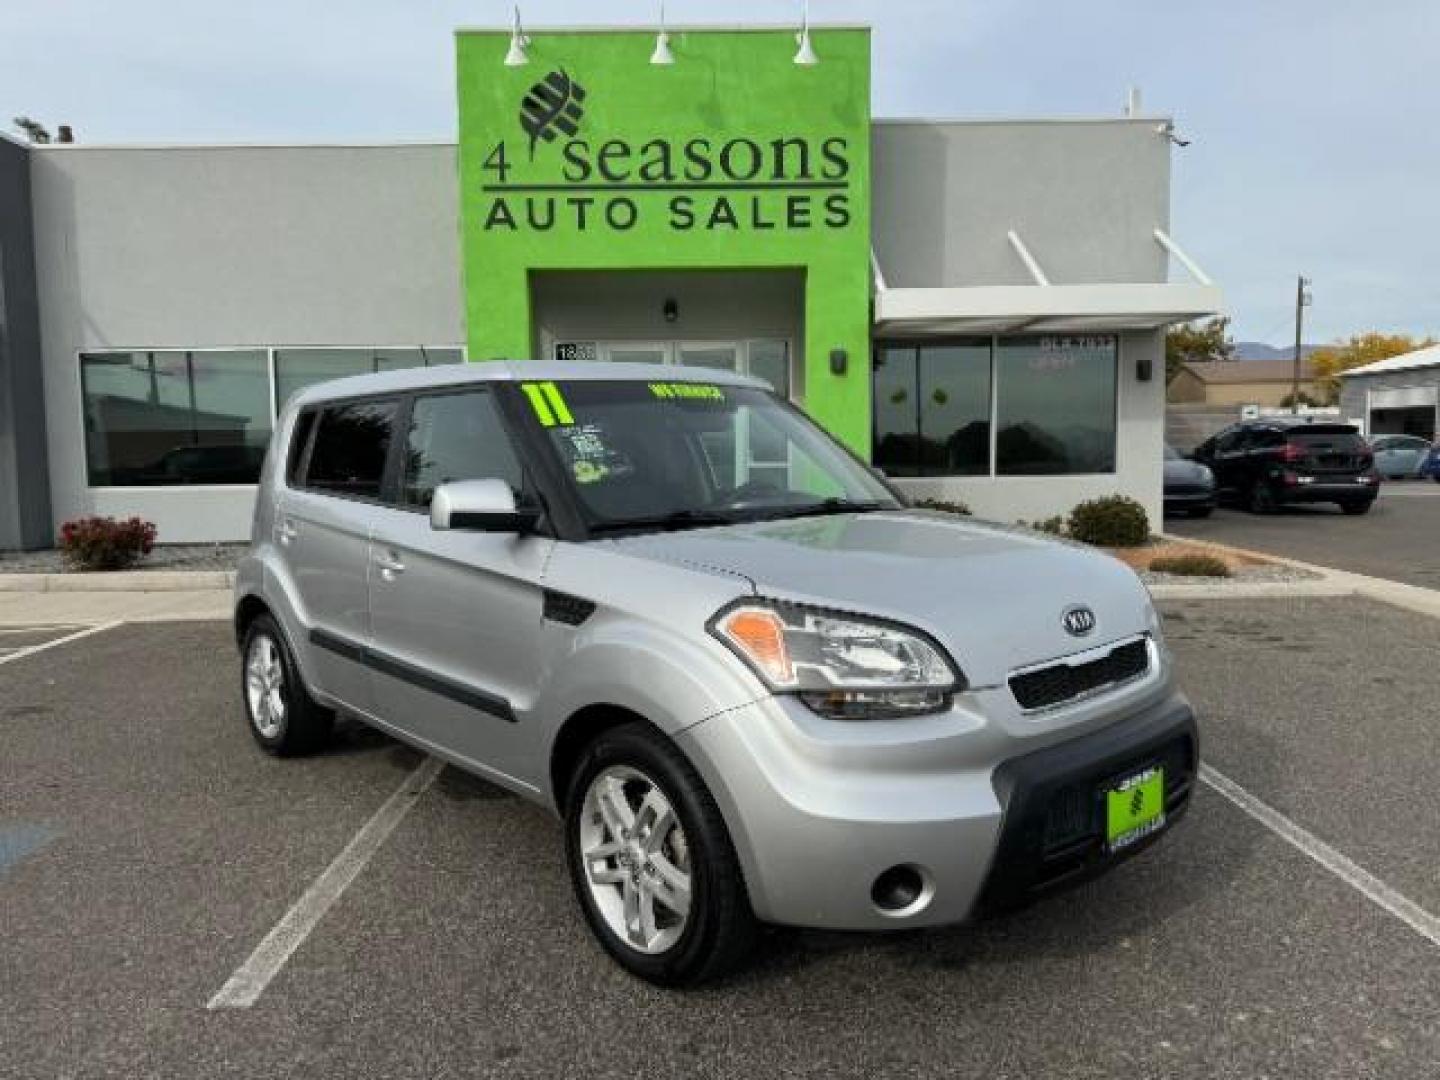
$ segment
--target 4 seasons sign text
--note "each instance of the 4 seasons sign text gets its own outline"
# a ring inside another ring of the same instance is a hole
[[[629,231],[653,220],[672,232],[765,232],[847,228],[854,217],[851,188],[853,147],[846,135],[788,135],[768,138],[720,137],[700,134],[633,141],[622,138],[586,139],[580,127],[595,105],[581,85],[564,72],[552,71],[527,91],[520,104],[518,138],[497,140],[482,159],[482,226],[485,231]]]

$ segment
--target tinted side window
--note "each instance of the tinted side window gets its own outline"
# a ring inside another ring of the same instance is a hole
[[[393,400],[351,403],[327,408],[321,416],[306,474],[305,486],[320,490],[353,497],[379,498],[385,465],[391,438],[396,404]]]
[[[1274,429],[1260,429],[1253,432],[1251,445],[1256,448],[1276,448],[1284,445],[1286,441],[1285,435],[1281,432]]]
[[[1237,428],[1231,428],[1217,435],[1213,450],[1217,453],[1229,453],[1238,449],[1244,433],[1243,429]]]
[[[522,482],[520,464],[508,438],[490,391],[469,392],[419,397],[414,402],[407,438],[401,497],[406,505],[428,507],[438,485],[451,481],[471,479],[504,479],[518,493]]]

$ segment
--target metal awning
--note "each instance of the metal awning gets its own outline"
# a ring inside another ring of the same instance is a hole
[[[1017,233],[1011,230],[1006,237],[1034,283],[1026,285],[888,288],[877,261],[873,263],[875,283],[874,314],[876,336],[915,336],[1015,332],[1098,332],[1153,329],[1214,315],[1223,310],[1222,292],[1162,230],[1154,229],[1155,240],[1195,278],[1193,283],[1148,282],[1144,283],[1052,284]]]

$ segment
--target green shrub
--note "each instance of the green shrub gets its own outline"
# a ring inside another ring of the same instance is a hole
[[[913,500],[910,505],[914,508],[934,510],[966,516],[971,514],[970,508],[964,502],[925,498]]]
[[[1149,538],[1148,518],[1143,507],[1135,500],[1117,494],[1081,503],[1072,510],[1068,523],[1069,536],[1080,542],[1099,546],[1118,547],[1136,547],[1145,544]]]
[[[1065,536],[1067,531],[1064,518],[1060,515],[1056,515],[1049,518],[1037,521],[1031,527],[1043,533],[1056,536]]]
[[[1155,557],[1150,561],[1148,569],[1154,572],[1185,576],[1222,578],[1231,576],[1231,571],[1222,560],[1212,555],[1196,553]]]
[[[122,522],[110,517],[93,516],[65,522],[61,527],[60,548],[66,561],[80,569],[94,571],[123,569],[131,566],[153,550],[156,537],[156,526],[135,516]]]

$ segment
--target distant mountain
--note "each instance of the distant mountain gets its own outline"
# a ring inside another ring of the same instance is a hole
[[[1260,342],[1247,342],[1234,342],[1234,356],[1236,360],[1272,360],[1293,358],[1293,345],[1275,346]],[[1302,344],[1302,356],[1307,356],[1322,346],[1318,344]]]

